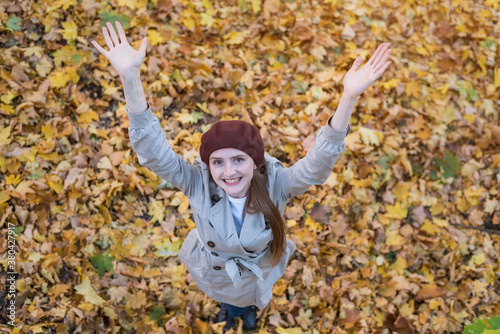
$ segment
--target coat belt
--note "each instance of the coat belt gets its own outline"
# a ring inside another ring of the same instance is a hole
[[[242,265],[248,269],[262,281],[264,280],[261,268],[256,264],[249,261],[243,258],[233,257],[225,262],[225,269],[227,273],[231,279],[236,288],[241,282],[241,270],[238,265]]]

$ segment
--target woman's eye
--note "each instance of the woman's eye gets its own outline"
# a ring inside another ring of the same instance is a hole
[[[214,163],[212,164],[216,165],[220,165],[221,163],[222,162],[217,160],[212,162]]]
[[[242,158],[236,158],[236,162],[239,163],[245,160]]]

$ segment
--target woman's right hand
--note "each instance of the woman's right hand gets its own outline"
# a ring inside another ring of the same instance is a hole
[[[106,27],[101,28],[107,45],[110,51],[104,50],[95,40],[91,41],[95,48],[108,59],[120,76],[124,76],[131,71],[139,69],[144,58],[147,44],[147,37],[143,37],[139,50],[135,50],[129,43],[127,39],[124,31],[120,23],[117,21],[115,22],[119,35],[120,41],[111,23],[107,22]]]

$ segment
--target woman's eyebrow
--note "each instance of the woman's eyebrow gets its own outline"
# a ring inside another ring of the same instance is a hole
[[[235,155],[237,156],[233,156],[228,159],[242,158],[245,158],[245,156],[241,155]],[[211,157],[210,160],[223,160],[223,158],[217,157]]]

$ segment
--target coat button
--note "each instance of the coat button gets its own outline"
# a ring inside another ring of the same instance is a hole
[[[212,241],[208,241],[207,244],[209,247],[214,248],[215,247],[215,243]]]
[[[215,256],[220,256],[215,252],[211,252],[211,254]]]
[[[254,255],[249,255],[250,258],[255,258],[258,256]]]
[[[267,221],[266,220],[265,226],[265,230],[269,230],[271,227],[269,222]]]
[[[213,269],[216,270],[220,270],[223,269],[219,266],[214,266]]]

